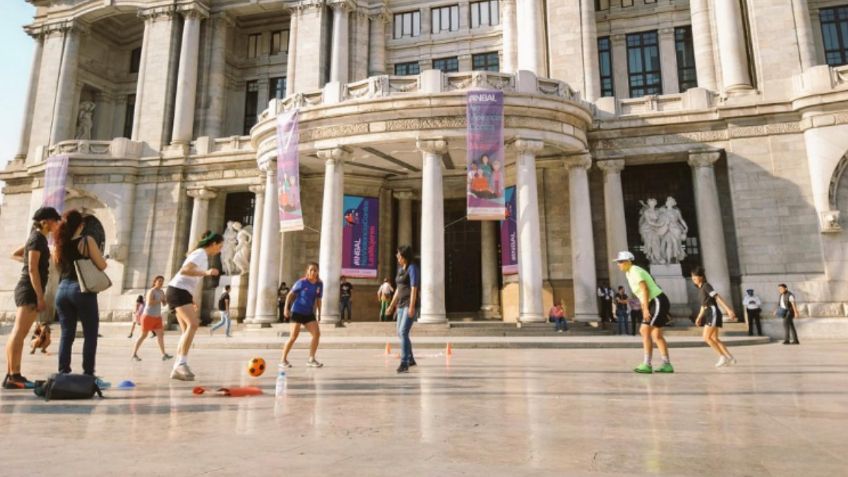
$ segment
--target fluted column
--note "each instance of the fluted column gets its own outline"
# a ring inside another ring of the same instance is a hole
[[[594,240],[588,176],[587,172],[592,163],[589,153],[583,153],[578,155],[567,157],[564,162],[569,174],[570,231],[572,260],[572,273],[574,296],[574,316],[576,320],[586,322],[598,320],[597,305],[595,292],[596,282]]]
[[[169,5],[147,9],[140,12],[139,16],[144,19],[145,26],[137,87],[132,140],[146,143],[151,152],[160,150],[166,139],[167,133],[172,131],[170,120],[170,113],[173,102],[171,85],[175,75],[173,61],[178,46],[175,33],[177,27],[175,7]]]
[[[813,28],[812,27],[809,9],[807,0],[792,0],[793,13],[795,18],[795,29],[797,37],[802,69],[806,69],[818,65],[815,49]]]
[[[628,250],[627,235],[621,173],[625,165],[624,159],[597,162],[598,167],[604,172],[604,191],[605,225],[607,244],[607,257],[613,257],[620,251]],[[608,262],[610,287],[615,287],[626,284],[624,275],[610,259]]]
[[[718,292],[726,297],[731,295],[730,281],[721,210],[714,169],[714,164],[721,156],[721,151],[690,151],[688,162],[693,171],[693,178],[701,253],[702,261],[709,281]]]
[[[325,164],[319,257],[320,275],[324,286],[322,303],[321,324],[335,324],[340,322],[340,282],[343,246],[343,232],[342,227],[344,187],[344,161],[349,158],[350,152],[343,148],[338,147],[330,149],[318,150],[318,157],[323,160]]]
[[[277,189],[277,167],[276,158],[259,163],[261,169],[265,174],[265,195],[262,212],[260,244],[261,250],[261,258],[257,272],[257,279],[254,315],[250,323],[267,325],[277,320],[277,293],[278,285],[280,245],[280,228]]]
[[[515,73],[518,68],[517,35],[516,0],[501,0],[501,18],[502,32],[503,54],[503,66],[501,70],[508,73]]]
[[[184,13],[184,20],[178,72],[174,120],[172,138],[172,143],[181,144],[188,144],[192,139],[197,83],[200,27],[201,15],[197,10],[189,10]]]
[[[715,63],[714,58],[714,49],[711,25],[711,19],[709,7],[709,0],[690,0],[690,12],[697,81],[698,86],[712,91],[716,91],[717,87]]]
[[[583,95],[587,101],[594,101],[601,97],[599,61],[597,46],[597,33],[594,0],[581,0],[581,6],[580,10],[581,20],[584,85]]]
[[[497,247],[496,238],[497,222],[493,221],[480,221],[481,229],[481,282],[482,286],[481,301],[481,315],[485,318],[492,318],[500,316],[499,309],[497,273]]]
[[[251,250],[248,280],[248,293],[245,317],[245,321],[250,322],[255,316],[257,291],[258,285],[258,277],[260,262],[266,258],[261,256],[261,243],[260,239],[262,231],[265,196],[265,187],[263,183],[258,185],[250,186],[249,190],[255,194],[253,222],[253,238],[251,244]]]
[[[715,0],[714,4],[719,53],[722,70],[723,91],[734,91],[748,89],[752,87],[748,66],[747,49],[742,15],[739,0]]]
[[[40,35],[34,35],[35,45],[29,78],[27,96],[19,141],[18,153],[16,154],[15,159],[25,159],[29,148],[29,140],[32,126],[33,114],[38,87],[43,45],[43,37]]]
[[[447,322],[445,300],[444,202],[442,170],[442,157],[448,150],[447,141],[442,139],[417,140],[417,148],[423,153],[421,221],[421,287],[420,291],[421,303],[420,323],[443,323]]]
[[[191,222],[188,249],[192,251],[207,230],[208,225],[209,207],[209,201],[217,197],[217,194],[213,189],[205,188],[191,189],[187,191],[187,196],[194,198]],[[199,310],[202,310],[203,286],[204,280],[201,279],[192,294],[195,304]]]
[[[369,61],[369,76],[382,75],[386,74],[386,25],[390,22],[390,17],[388,11],[384,11],[379,14],[371,17],[370,22]]]
[[[517,205],[517,216],[519,288],[519,321],[524,322],[546,322],[543,308],[542,291],[543,278],[542,276],[540,222],[539,216],[536,165],[536,155],[544,148],[544,143],[538,140],[518,139],[512,144],[517,153],[516,181]]]
[[[347,0],[340,0],[331,4],[333,11],[333,25],[330,78],[330,82],[338,82],[343,84],[348,82],[349,62],[349,18],[350,6]]]
[[[61,141],[73,138],[76,121],[75,113],[76,109],[75,103],[77,96],[76,91],[79,60],[79,53],[80,33],[79,26],[75,26],[66,30],[60,70],[58,80],[50,139],[51,146]]]
[[[544,46],[544,41],[542,33],[543,21],[540,0],[516,0],[517,52],[518,69],[530,71],[540,77],[546,76]]]
[[[394,197],[398,199],[398,245],[412,245],[412,203],[413,193],[410,191],[395,191]]]

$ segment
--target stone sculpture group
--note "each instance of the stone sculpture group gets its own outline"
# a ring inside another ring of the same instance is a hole
[[[676,205],[676,200],[672,197],[668,197],[664,206],[657,208],[657,199],[649,198],[646,203],[641,201],[642,207],[640,211],[639,230],[643,243],[643,250],[650,263],[662,265],[680,263],[687,255],[685,249],[685,241],[687,237],[688,227]]]
[[[243,275],[249,272],[252,235],[252,226],[242,226],[241,222],[233,221],[228,221],[226,228],[223,234],[224,244],[220,254],[222,263],[222,267],[225,275]]]

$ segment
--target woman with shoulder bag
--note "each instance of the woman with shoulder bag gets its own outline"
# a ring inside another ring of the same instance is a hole
[[[75,262],[88,259],[98,271],[106,270],[107,264],[93,237],[83,235],[84,223],[83,216],[78,210],[69,210],[64,213],[59,229],[54,252],[54,260],[61,272],[59,285],[56,295],[56,307],[61,327],[61,334],[59,354],[59,373],[71,373],[71,352],[76,333],[77,321],[81,322],[84,337],[83,352],[83,372],[88,375],[95,376],[95,358],[97,349],[99,322],[97,293],[83,291]],[[109,388],[109,384],[99,378],[95,378],[97,386],[102,389]]]

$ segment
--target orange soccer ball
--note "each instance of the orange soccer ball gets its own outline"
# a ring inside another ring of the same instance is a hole
[[[250,360],[248,366],[247,370],[249,375],[253,377],[257,377],[261,376],[264,372],[266,368],[266,364],[264,359],[260,357],[255,357]]]

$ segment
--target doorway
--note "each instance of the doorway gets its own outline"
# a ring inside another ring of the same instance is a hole
[[[480,249],[481,237],[481,229],[479,221],[467,221],[466,199],[445,199],[444,206],[445,240],[445,301],[447,313],[478,313],[482,302],[481,263]]]

